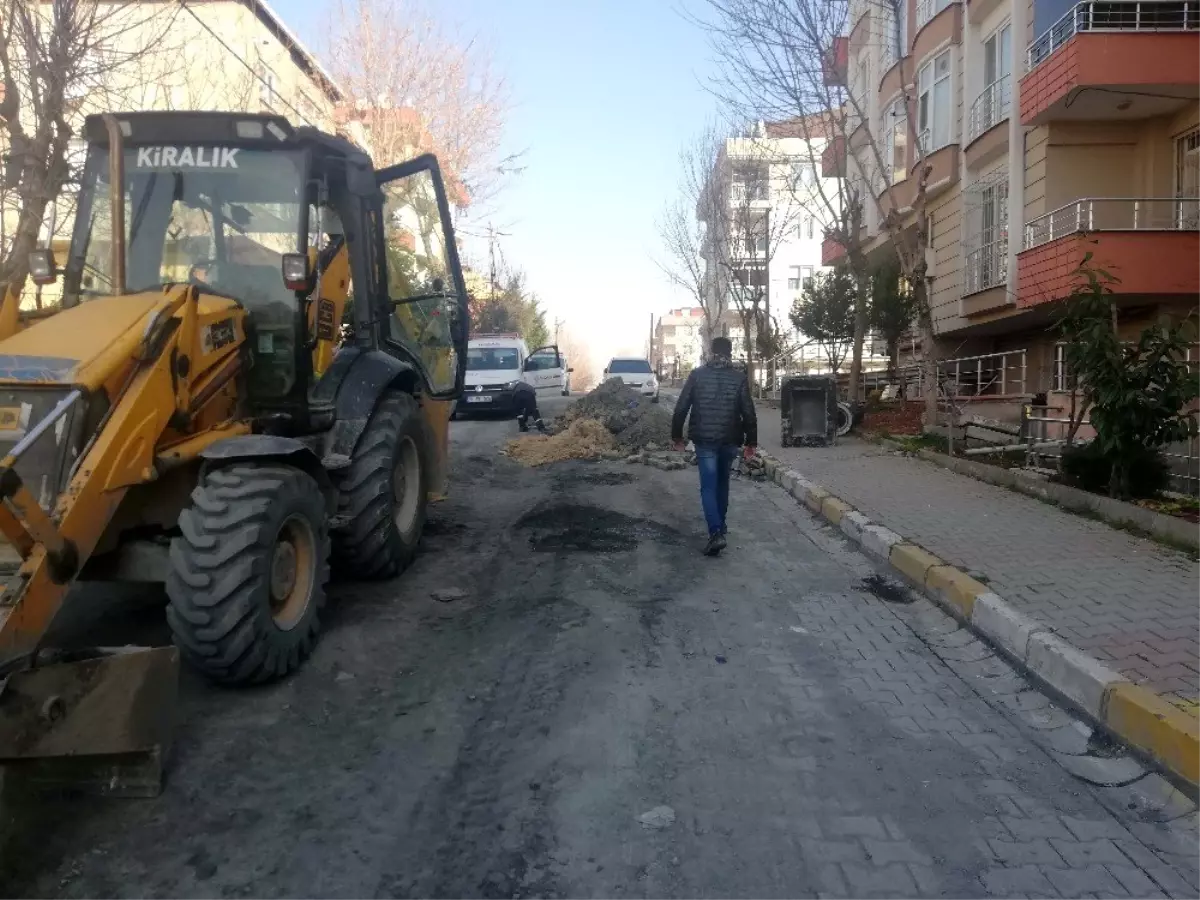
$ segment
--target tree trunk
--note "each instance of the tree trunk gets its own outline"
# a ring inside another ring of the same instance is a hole
[[[39,232],[43,222],[48,201],[43,198],[30,198],[22,206],[13,236],[8,258],[0,269],[0,283],[23,284],[28,274],[28,256],[36,247]]]
[[[932,315],[928,303],[925,267],[920,265],[913,281],[913,289],[919,314],[922,348],[922,373],[925,407],[924,418],[928,427],[933,428],[937,425],[938,402],[937,363]]]
[[[746,357],[746,364],[748,383],[753,396],[756,389],[755,378],[755,369],[754,350],[751,332],[751,326],[749,317],[743,314],[742,319]]]
[[[848,386],[848,402],[857,404],[859,397],[859,390],[862,374],[862,360],[868,317],[869,289],[869,279],[862,273],[856,273],[855,277],[857,292],[855,304],[855,315],[851,362]]]

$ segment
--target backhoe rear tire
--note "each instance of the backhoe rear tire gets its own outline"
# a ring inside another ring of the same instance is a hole
[[[427,437],[423,419],[416,399],[403,391],[390,390],[383,395],[357,444],[349,465],[331,474],[339,491],[338,519],[345,523],[333,530],[333,560],[337,574],[360,580],[381,580],[396,576],[408,566],[418,550],[427,511]]]
[[[241,462],[207,472],[192,494],[192,504],[179,515],[180,536],[172,540],[166,589],[170,600],[166,617],[183,658],[210,679],[227,684],[257,683],[279,678],[295,670],[314,648],[319,629],[319,614],[324,604],[330,546],[326,501],[316,481],[303,471],[283,464]]]

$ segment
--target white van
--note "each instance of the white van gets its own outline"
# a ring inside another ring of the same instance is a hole
[[[540,397],[555,393],[565,393],[569,388],[567,380],[569,371],[556,345],[537,348],[531,352],[519,334],[482,334],[469,339],[464,392],[456,407],[456,414],[479,411],[513,412],[513,389],[521,380],[534,387]]]

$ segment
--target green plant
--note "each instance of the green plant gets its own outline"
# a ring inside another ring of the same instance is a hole
[[[796,300],[790,313],[791,322],[802,334],[818,343],[826,356],[831,370],[836,373],[844,360],[854,335],[856,286],[853,276],[846,267],[837,267],[829,275],[813,278],[801,297]]]
[[[883,339],[887,348],[889,376],[894,377],[898,367],[899,345],[901,338],[912,328],[917,311],[914,295],[904,280],[899,264],[895,259],[890,259],[871,272],[871,299],[869,311],[869,324]]]
[[[1081,489],[1098,493],[1108,492],[1113,475],[1113,458],[1095,440],[1083,445],[1065,448],[1060,461],[1064,483]],[[1152,448],[1136,447],[1129,454],[1129,468],[1126,497],[1137,498],[1153,497],[1167,488],[1169,481],[1169,469],[1161,454]]]
[[[1196,432],[1196,422],[1189,405],[1200,396],[1200,386],[1186,359],[1194,330],[1191,317],[1181,322],[1145,328],[1134,342],[1121,341],[1118,330],[1118,313],[1111,286],[1119,282],[1112,275],[1091,265],[1092,254],[1088,252],[1076,273],[1077,283],[1056,326],[1064,342],[1064,362],[1090,410],[1090,423],[1097,434],[1086,454],[1072,462],[1093,477],[1100,457],[1108,467],[1107,492],[1114,498],[1134,497],[1134,481],[1142,491],[1144,479],[1155,480],[1148,468],[1157,448],[1175,441],[1184,440]]]

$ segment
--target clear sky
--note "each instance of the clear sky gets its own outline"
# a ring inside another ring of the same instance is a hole
[[[675,0],[441,0],[433,7],[442,20],[490,43],[497,67],[509,83],[514,108],[505,138],[508,151],[525,150],[525,172],[513,179],[498,203],[495,225],[512,235],[500,240],[506,259],[524,268],[546,309],[548,325],[558,316],[587,341],[598,364],[620,353],[643,353],[651,315],[688,302],[686,295],[671,290],[652,260],[659,252],[655,222],[665,202],[676,194],[678,150],[714,114],[716,103],[702,86],[710,57],[704,34],[680,16]],[[320,47],[319,28],[326,16],[324,0],[275,0],[272,5],[311,47]],[[488,223],[468,216],[462,227],[482,232]]]

